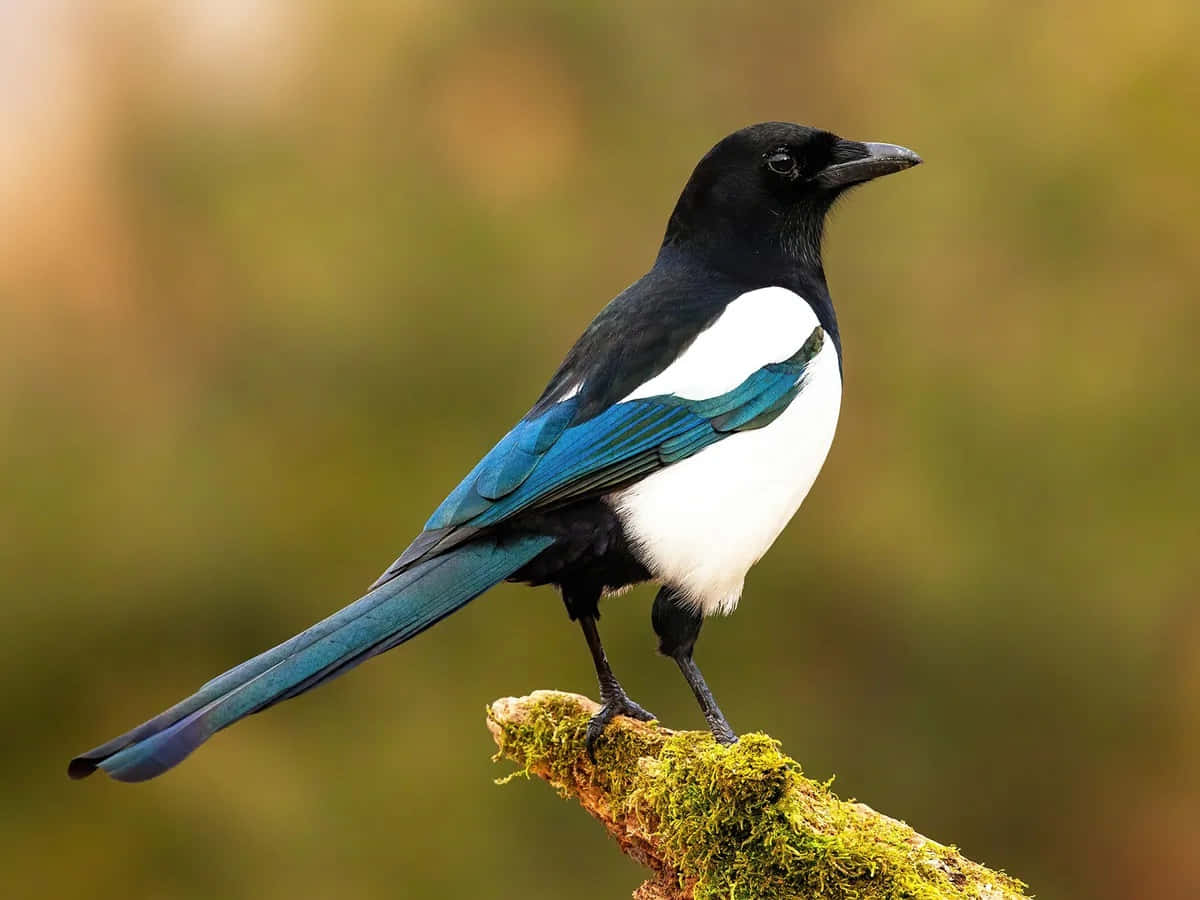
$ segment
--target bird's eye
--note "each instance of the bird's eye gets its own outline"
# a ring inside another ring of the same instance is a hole
[[[797,162],[794,156],[788,150],[780,148],[769,153],[766,158],[766,166],[775,174],[787,176],[793,175],[796,171],[797,167]]]

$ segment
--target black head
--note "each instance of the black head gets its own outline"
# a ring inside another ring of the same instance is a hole
[[[826,131],[787,123],[775,122],[752,125],[733,133],[714,146],[698,164],[681,195],[668,226],[664,247],[687,247],[699,250],[715,265],[746,267],[764,264],[772,258],[791,265],[820,267],[820,249],[824,218],[838,197],[854,185],[913,166],[922,161],[913,151],[895,145],[850,141]]]

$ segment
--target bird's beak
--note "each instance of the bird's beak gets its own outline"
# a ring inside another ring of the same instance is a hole
[[[884,143],[871,143],[841,140],[836,148],[835,157],[838,161],[822,170],[813,177],[814,182],[826,188],[843,188],[906,169],[921,163],[922,159],[913,151],[901,146]]]

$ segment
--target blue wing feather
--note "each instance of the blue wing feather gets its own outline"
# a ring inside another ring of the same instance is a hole
[[[725,432],[744,430],[759,417],[774,410],[782,411],[799,391],[799,386],[792,378],[777,378],[756,396],[749,398],[737,407],[711,419],[712,426],[716,431]]]
[[[731,390],[714,398],[691,400],[668,394],[621,402],[582,422],[575,423],[576,400],[563,401],[531,419],[524,419],[496,445],[436,510],[426,526],[426,530],[492,526],[526,509],[550,506],[612,490],[665,465],[683,460],[735,432],[763,427],[780,414],[803,388],[807,366],[823,347],[823,331],[818,327],[792,358],[760,368]]]
[[[718,433],[708,421],[704,421],[690,430],[663,442],[658,449],[658,455],[661,462],[666,465],[683,460],[720,439],[722,435]]]
[[[540,460],[540,455],[524,449],[518,439],[517,446],[510,447],[504,457],[480,476],[475,487],[478,494],[489,500],[499,500],[516,490],[529,476]]]

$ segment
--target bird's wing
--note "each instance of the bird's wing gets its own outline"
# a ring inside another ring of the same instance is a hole
[[[778,416],[804,387],[808,366],[821,350],[826,336],[819,325],[790,357],[754,369],[733,388],[706,399],[689,399],[673,394],[634,395],[583,421],[576,421],[578,397],[569,398],[521,421],[487,454],[433,513],[423,532],[378,581],[382,583],[417,560],[512,518],[519,513],[552,507],[611,492],[692,455],[734,433],[762,427]]]

